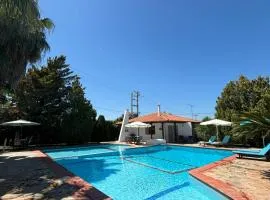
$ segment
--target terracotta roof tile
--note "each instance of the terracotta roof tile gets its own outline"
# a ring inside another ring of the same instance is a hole
[[[128,121],[131,122],[137,121],[149,123],[150,122],[192,122],[199,123],[200,121],[195,120],[188,118],[180,116],[178,116],[167,113],[161,112],[159,115],[156,111],[156,113],[152,113],[147,115],[137,117],[130,120]]]

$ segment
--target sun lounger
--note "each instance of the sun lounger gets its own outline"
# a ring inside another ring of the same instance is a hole
[[[269,144],[260,150],[242,150],[240,149],[232,152],[239,155],[239,158],[242,158],[243,156],[250,157],[266,157],[267,160],[270,160],[270,142]]]
[[[211,136],[208,142],[202,141],[199,142],[199,145],[212,144],[214,141],[215,143],[216,137],[217,136]]]
[[[220,146],[224,146],[228,145],[229,141],[230,143],[231,136],[227,135],[225,136],[224,136],[223,140],[220,142],[215,142],[211,143],[211,145]]]

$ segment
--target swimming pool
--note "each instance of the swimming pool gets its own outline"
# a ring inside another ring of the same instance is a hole
[[[148,200],[163,199],[197,199],[201,200],[218,199],[227,199],[227,198],[189,175],[188,170],[199,167],[224,158],[233,155],[231,151],[209,149],[166,145],[159,145],[150,147],[134,148],[123,145],[99,145],[90,147],[54,149],[44,151],[57,162],[73,173],[79,176],[112,198],[118,200],[127,199],[131,200],[140,199]]]

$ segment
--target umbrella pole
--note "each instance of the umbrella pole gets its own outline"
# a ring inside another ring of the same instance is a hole
[[[217,124],[216,126],[216,131],[217,141],[219,141],[219,132]]]
[[[20,137],[22,137],[22,125],[20,126],[21,128],[21,133]]]

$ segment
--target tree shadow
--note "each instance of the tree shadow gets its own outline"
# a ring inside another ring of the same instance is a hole
[[[247,157],[249,156],[241,157],[237,156],[237,159],[246,160],[250,160],[263,162],[267,162],[267,160],[263,157]]]
[[[20,197],[24,198],[29,196],[29,200],[32,197],[42,197],[42,199],[59,199],[72,196],[73,195],[88,195],[95,199],[104,199],[108,198],[107,196],[89,184],[83,184],[81,179],[68,171],[64,168],[50,160],[50,158],[33,156],[36,153],[28,151],[29,152],[13,152],[0,154],[0,199],[14,199]],[[114,173],[116,173],[116,170],[109,169],[109,170],[105,170],[108,166],[104,160],[94,161],[99,168],[103,168],[106,172],[103,176],[99,176],[99,180],[104,179]]]
[[[121,165],[121,163],[112,161],[109,162],[107,161],[111,159],[107,157],[99,158],[95,157],[91,158],[87,157],[72,160],[72,158],[63,160],[62,161],[58,161],[61,165],[75,174],[79,175],[81,177],[87,181],[94,183],[104,180],[109,176],[113,174],[116,174],[119,170],[112,167],[116,165]]]
[[[262,175],[264,179],[268,179],[270,182],[270,170],[264,170],[261,172],[261,176]]]

